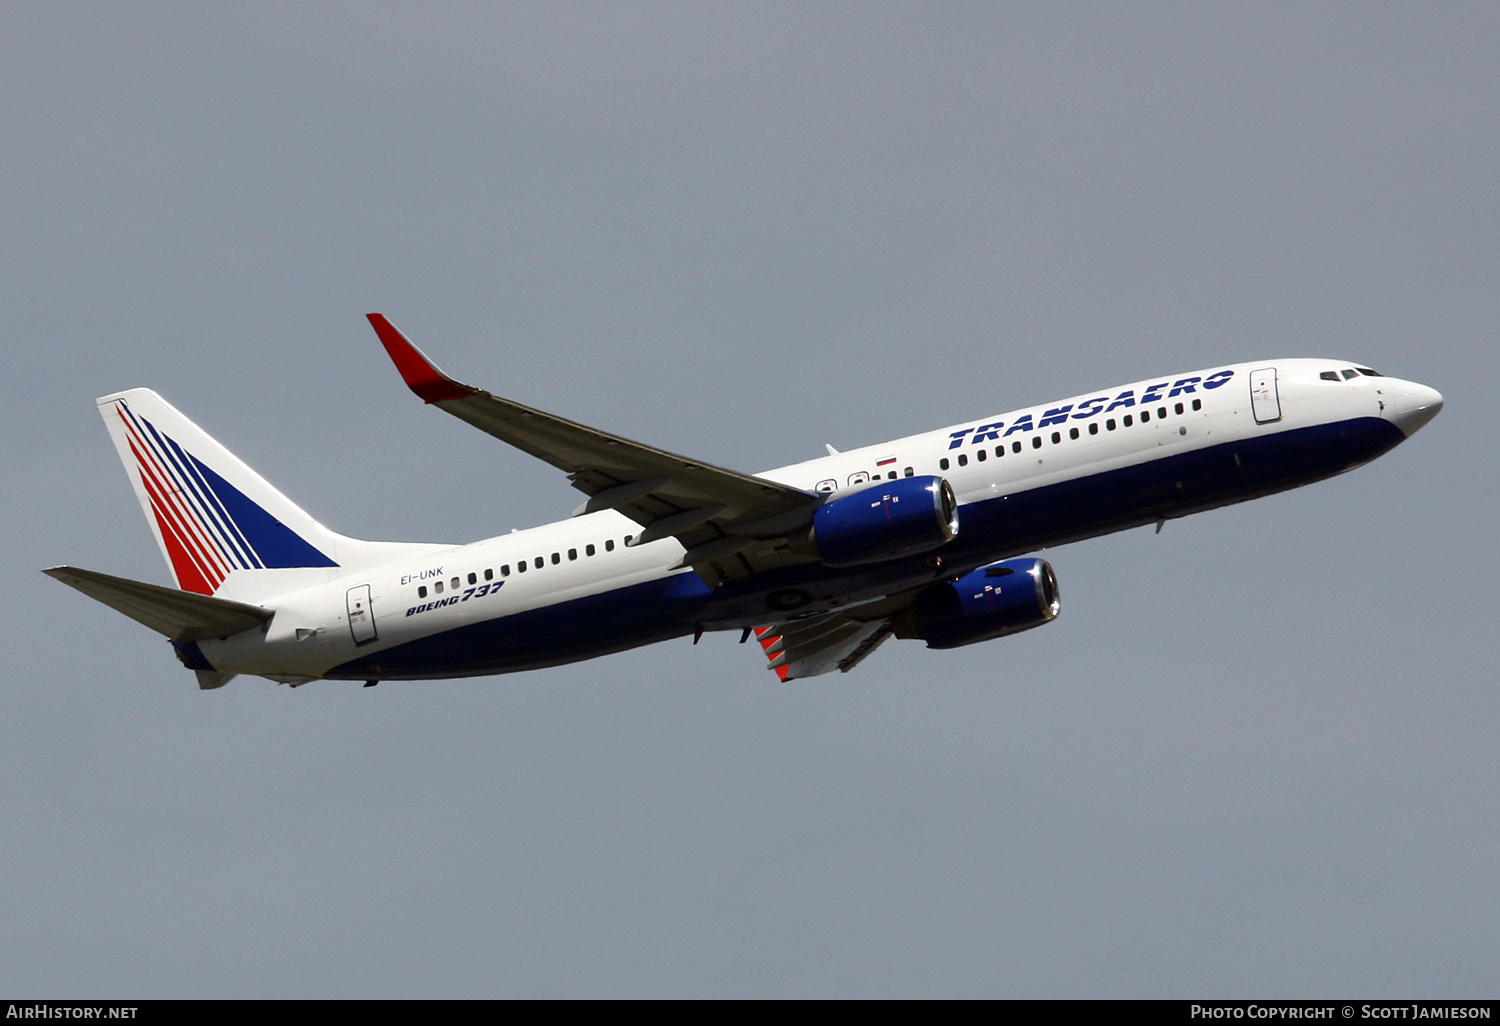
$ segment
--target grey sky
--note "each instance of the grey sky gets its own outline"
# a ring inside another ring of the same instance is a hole
[[[0,9],[0,296],[7,323],[0,442],[6,654],[0,763],[0,992],[66,996],[934,995],[968,996],[1493,996],[1500,955],[1500,789],[1494,385],[1500,320],[1500,13],[1492,4],[1078,5],[13,5]],[[90,400],[127,386],[152,386],[331,527],[360,537],[463,541],[566,516],[578,500],[558,473],[422,405],[404,390],[361,315],[383,310],[456,377],[612,431],[751,471],[1154,373],[1285,354],[1341,356],[1438,387],[1448,408],[1413,440],[1353,475],[1245,506],[1049,552],[1062,580],[1064,616],[1042,631],[944,654],[893,642],[852,674],[782,686],[728,634],[530,674],[458,682],[282,687],[251,678],[202,694],[162,640],[36,572],[62,562],[162,583],[168,577]]]

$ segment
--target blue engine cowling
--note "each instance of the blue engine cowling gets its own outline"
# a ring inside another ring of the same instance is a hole
[[[1044,560],[1027,558],[1004,561],[977,569],[955,581],[932,585],[918,593],[913,604],[892,622],[897,637],[924,639],[930,649],[948,649],[998,638],[1039,626],[1055,619],[1061,606],[1055,572]]]
[[[888,560],[932,550],[953,539],[959,530],[957,505],[951,485],[938,476],[913,477],[875,482],[857,492],[832,499],[814,511],[812,541],[821,561],[829,567],[849,567]]]

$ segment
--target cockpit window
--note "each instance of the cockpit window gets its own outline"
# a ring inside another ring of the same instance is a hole
[[[1357,369],[1360,374],[1367,376],[1377,377],[1384,376],[1375,370],[1363,367],[1358,367]]]
[[[1340,381],[1339,375],[1337,371],[1325,371],[1320,373],[1319,377],[1323,380],[1336,382]]]
[[[1341,374],[1345,380],[1353,379],[1357,376],[1357,372],[1352,369],[1344,369]]]

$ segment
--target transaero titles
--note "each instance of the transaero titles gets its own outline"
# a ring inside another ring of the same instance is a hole
[[[1150,385],[1139,398],[1131,388],[1113,397],[1107,395],[1088,399],[1075,405],[1069,404],[1045,410],[1034,417],[1032,413],[1023,414],[1007,427],[1006,422],[998,421],[951,433],[949,449],[959,449],[968,435],[971,445],[979,445],[1014,434],[1062,424],[1070,419],[1081,420],[1122,408],[1132,408],[1139,404],[1144,405],[1196,392],[1199,388],[1211,390],[1221,387],[1233,377],[1234,371],[1225,369],[1203,378],[1196,376]]]

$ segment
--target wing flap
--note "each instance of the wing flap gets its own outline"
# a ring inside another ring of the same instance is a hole
[[[755,633],[768,659],[768,668],[774,671],[783,682],[834,672],[848,672],[893,634],[889,617],[880,617],[869,620],[856,619],[852,613],[838,612],[756,629]]]
[[[185,643],[230,636],[257,627],[271,619],[275,612],[264,608],[66,566],[60,566],[41,571],[174,641]]]

